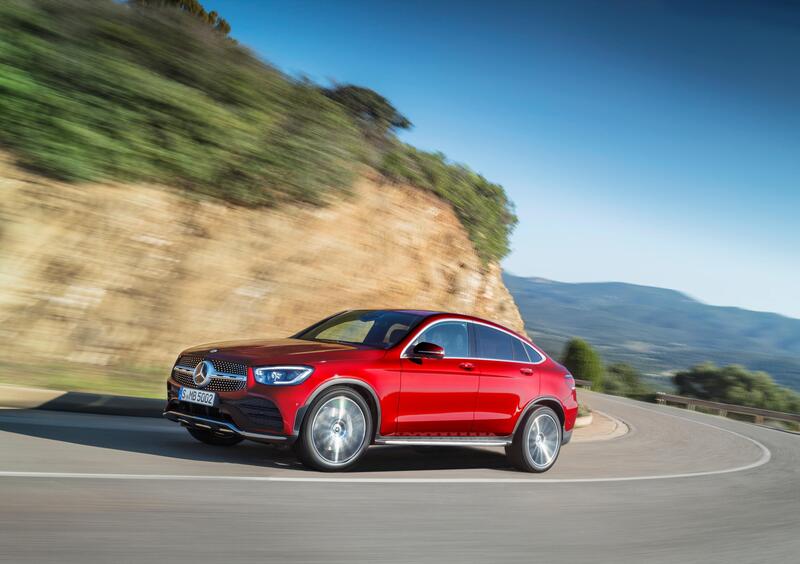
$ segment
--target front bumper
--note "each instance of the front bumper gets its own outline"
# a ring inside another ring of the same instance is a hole
[[[234,392],[217,392],[219,402],[216,407],[208,407],[178,400],[179,383],[171,379],[167,384],[167,403],[163,413],[164,417],[188,427],[209,430],[222,435],[234,434],[252,440],[265,442],[286,444],[294,442],[296,434],[291,432],[291,426],[285,422],[277,403],[266,397],[243,390]]]
[[[223,435],[237,435],[248,439],[265,442],[276,443],[284,443],[291,442],[294,437],[274,434],[268,434],[249,432],[241,429],[233,423],[219,419],[187,414],[180,411],[175,411],[169,410],[163,413],[164,417],[188,427],[211,431]]]

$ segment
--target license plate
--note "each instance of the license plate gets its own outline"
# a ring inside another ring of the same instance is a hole
[[[216,403],[216,393],[196,389],[181,387],[179,391],[179,400],[213,407]]]

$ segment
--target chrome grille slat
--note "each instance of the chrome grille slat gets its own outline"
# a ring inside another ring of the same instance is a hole
[[[213,365],[217,372],[241,376],[247,376],[247,366],[240,363],[214,358],[208,359]],[[176,364],[194,369],[193,368],[205,359],[204,355],[198,354],[190,354],[181,356]]]
[[[247,376],[247,367],[243,364],[217,359],[209,359],[212,363],[218,372],[232,374],[242,376]]]
[[[240,363],[212,358],[207,360],[211,362],[219,376],[212,377],[210,382],[201,389],[210,391],[223,392],[231,392],[245,389],[247,382],[247,366]],[[197,365],[206,360],[204,354],[187,354],[179,357],[172,373],[173,379],[182,386],[200,389],[195,384],[191,373]]]
[[[203,355],[184,355],[179,358],[177,364],[193,368],[198,364],[204,360]]]
[[[220,378],[216,377],[212,377],[211,381],[201,389],[210,391],[225,392],[239,391],[246,387],[246,379],[236,379],[225,377]],[[199,389],[194,383],[192,376],[186,374],[178,370],[173,370],[173,379],[182,386]]]

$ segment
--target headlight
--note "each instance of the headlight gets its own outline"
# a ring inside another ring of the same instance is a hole
[[[259,383],[267,385],[293,385],[298,384],[306,380],[313,373],[313,368],[306,366],[267,366],[265,367],[259,367],[254,369],[254,374],[255,380]]]

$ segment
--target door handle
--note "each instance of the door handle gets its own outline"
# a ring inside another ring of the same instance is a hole
[[[533,370],[529,368],[521,368],[520,371],[523,374],[527,375],[531,375],[533,374]]]
[[[470,371],[474,369],[474,365],[468,362],[464,362],[459,364],[459,367],[463,369],[463,370]]]

